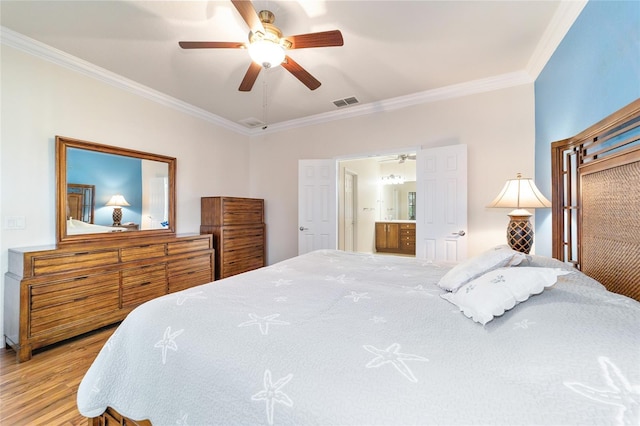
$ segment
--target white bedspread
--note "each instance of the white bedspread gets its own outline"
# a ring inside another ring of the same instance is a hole
[[[578,424],[583,425],[640,424],[640,303],[605,291],[601,285],[578,272],[560,277],[556,285],[483,326],[468,319],[454,306],[438,296],[444,292],[435,285],[449,267],[424,263],[413,258],[318,251],[257,270],[152,300],[133,311],[111,337],[80,384],[77,404],[82,415],[92,417],[101,414],[108,405],[133,419],[150,419],[154,425],[274,425],[541,424]],[[533,266],[567,267],[553,260],[534,257]]]

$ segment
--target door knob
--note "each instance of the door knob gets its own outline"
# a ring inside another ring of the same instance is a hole
[[[300,231],[304,231],[310,229],[302,226],[301,226],[299,228]]]
[[[463,230],[461,230],[457,232],[453,232],[452,235],[462,236],[466,235],[466,232]]]

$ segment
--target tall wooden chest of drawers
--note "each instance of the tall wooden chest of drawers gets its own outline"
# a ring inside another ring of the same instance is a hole
[[[251,270],[259,268],[265,265],[265,252],[266,240],[264,218],[264,200],[251,198],[225,197],[201,197],[201,234],[213,234],[213,241],[215,252],[216,266],[216,280]]]
[[[31,358],[32,350],[76,336],[122,320],[135,307],[153,298],[213,281],[214,271],[212,240],[210,235],[195,235],[138,238],[120,242],[94,243],[61,247],[52,246],[9,249],[9,270],[5,276],[4,322],[5,344],[15,349],[19,361],[25,361]]]

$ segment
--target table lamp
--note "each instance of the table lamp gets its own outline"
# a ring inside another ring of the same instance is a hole
[[[507,228],[507,239],[510,247],[514,250],[528,254],[533,244],[533,237],[534,233],[529,219],[532,214],[525,209],[546,208],[551,207],[551,202],[540,192],[531,178],[523,178],[519,172],[516,178],[507,181],[499,195],[490,203],[488,207],[511,208],[515,209],[509,213],[510,221]]]
[[[121,194],[117,194],[112,196],[110,200],[104,205],[109,206],[114,206],[113,215],[112,214],[113,222],[113,226],[120,226],[122,218],[122,211],[121,206],[131,206]]]

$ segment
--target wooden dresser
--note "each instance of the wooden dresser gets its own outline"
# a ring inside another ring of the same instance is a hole
[[[412,222],[376,222],[375,228],[376,252],[407,254],[415,255],[416,249],[416,225]]]
[[[265,249],[266,243],[264,217],[264,200],[260,199],[231,197],[201,197],[201,222],[200,233],[205,234],[213,234],[213,241],[215,252],[216,272],[216,280],[251,270],[259,268],[265,265]]]
[[[149,237],[116,242],[89,243],[58,248],[54,246],[9,249],[9,270],[6,275],[4,309],[5,343],[13,348],[21,362],[31,358],[32,350],[120,321],[135,307],[146,301],[166,294],[213,281],[214,272],[212,238],[208,235],[185,235],[178,236]]]

